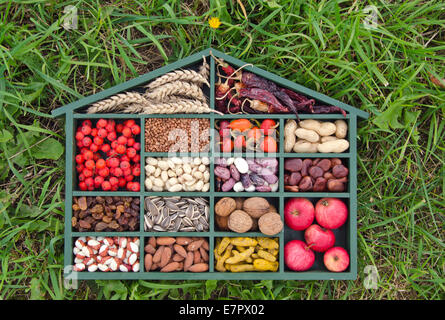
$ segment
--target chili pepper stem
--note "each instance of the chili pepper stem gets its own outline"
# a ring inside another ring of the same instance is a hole
[[[236,94],[232,96],[229,101],[227,106],[228,106],[229,109],[231,102],[238,94]],[[240,114],[238,113],[237,113],[235,114]]]
[[[251,100],[250,100],[246,98],[246,99],[243,100],[240,108],[242,113],[244,114],[248,114],[248,112],[244,111],[243,107],[244,107],[245,102],[248,101],[250,104],[251,102]]]
[[[233,87],[229,89],[224,95],[224,96],[214,98],[217,100],[224,100],[232,89],[236,89]]]
[[[228,65],[223,59],[219,59],[213,55],[212,51],[209,52],[209,53],[212,57],[218,64],[219,65],[223,66],[223,67]]]

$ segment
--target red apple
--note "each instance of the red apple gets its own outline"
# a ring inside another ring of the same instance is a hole
[[[344,248],[340,247],[334,247],[325,252],[324,257],[324,263],[326,267],[329,271],[336,272],[340,272],[344,271],[348,268],[350,260],[347,252]]]
[[[299,240],[293,240],[285,244],[284,250],[284,257],[285,263],[290,270],[297,271],[304,271],[310,269],[314,263],[315,259],[315,254],[303,241]]]
[[[315,210],[315,218],[319,225],[325,228],[330,229],[335,229],[340,227],[346,222],[348,215],[348,209],[344,202],[339,199],[335,198],[322,198],[316,203]]]
[[[293,230],[303,230],[310,226],[314,220],[315,214],[315,210],[313,205],[308,199],[304,198],[291,198],[286,202],[284,209],[284,216],[286,224]]]
[[[307,244],[309,245],[311,249],[317,252],[324,252],[335,245],[335,235],[331,230],[322,228],[318,225],[314,224],[305,230],[304,236]]]

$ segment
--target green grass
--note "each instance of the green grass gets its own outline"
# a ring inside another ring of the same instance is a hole
[[[25,5],[15,1],[0,1],[0,257],[0,299],[121,299],[209,299],[445,299],[444,237],[445,205],[444,187],[445,89],[433,83],[430,77],[445,78],[445,12],[440,1],[287,1],[243,1],[248,20],[236,1],[216,0],[210,8],[205,1],[110,1],[107,5],[86,1],[48,2],[28,0]],[[210,45],[226,53],[369,112],[370,120],[359,124],[358,195],[358,220],[359,278],[355,281],[110,281],[82,282],[76,291],[63,289],[64,141],[64,121],[48,117],[51,110],[202,50]],[[77,5],[79,16],[78,30],[67,31],[61,27],[64,6]],[[368,30],[362,25],[366,15],[363,10],[370,3],[378,9],[378,30]],[[376,266],[379,276],[378,289],[364,288],[367,265]],[[219,29],[211,30],[206,21],[211,16],[218,16],[223,23]]]

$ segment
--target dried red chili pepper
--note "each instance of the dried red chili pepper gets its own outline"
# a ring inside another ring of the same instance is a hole
[[[285,88],[281,88],[281,90],[285,92],[294,102],[294,104],[298,111],[301,111],[310,113],[314,113],[313,108],[314,103],[315,105],[315,100],[313,99],[308,99],[308,98],[293,91]]]
[[[298,116],[298,112],[292,100],[287,94],[287,93],[281,90],[275,83],[271,81],[258,76],[252,73],[248,72],[243,72],[242,77],[242,81],[246,86],[258,88],[266,90],[270,92],[277,98],[282,101],[287,108],[291,111]]]
[[[290,111],[285,107],[283,106],[273,94],[266,90],[258,88],[241,88],[239,91],[240,98],[241,97],[259,100],[268,104],[272,107],[275,112],[287,113]]]
[[[335,106],[327,106],[321,105],[323,106],[314,106],[313,109],[314,109],[314,113],[320,114],[325,113],[325,114],[330,113],[335,113],[339,112],[343,114],[344,117],[346,117],[346,113],[342,108]]]

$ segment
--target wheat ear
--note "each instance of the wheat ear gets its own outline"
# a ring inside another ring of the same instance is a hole
[[[205,84],[208,86],[210,86],[206,78],[199,73],[193,70],[175,70],[177,71],[170,72],[156,79],[144,87],[151,89],[159,87],[167,83],[175,81],[188,81],[188,82],[200,84],[200,85]]]
[[[160,101],[165,101],[169,96],[174,95],[179,95],[193,98],[202,101],[206,101],[206,98],[202,90],[199,86],[195,84],[182,81],[172,81],[174,82],[167,83],[159,87],[152,90],[153,91],[148,91],[144,94],[144,98],[151,100]]]
[[[97,102],[92,105],[87,109],[87,113],[98,113],[105,112],[114,111],[120,108],[125,105],[140,104],[144,105],[147,101],[142,95],[136,92],[128,92],[126,93],[118,94],[107,99]]]
[[[144,106],[141,112],[147,114],[161,114],[184,113],[206,113],[215,112],[221,114],[219,111],[211,109],[210,108],[207,103],[197,100],[184,99],[180,99],[172,102],[156,102],[150,101],[149,104]]]
[[[206,60],[205,56],[203,56],[203,63],[200,67],[199,70],[199,74],[200,74],[206,79],[210,78],[209,77],[210,71],[210,67]]]

